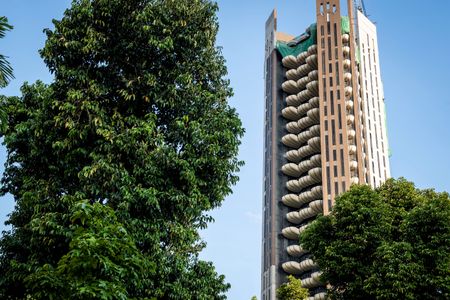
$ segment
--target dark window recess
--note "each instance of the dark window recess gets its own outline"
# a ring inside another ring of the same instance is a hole
[[[337,177],[338,175],[338,169],[337,165],[334,165],[334,177]]]
[[[337,159],[337,151],[335,150],[333,150],[333,160],[336,161]]]
[[[326,161],[329,161],[329,146],[328,135],[325,135],[326,152]]]
[[[325,131],[329,130],[328,129],[328,120],[325,120],[324,123]]]
[[[333,91],[330,91],[330,103],[331,115],[334,115],[334,96]]]
[[[335,182],[335,193],[336,195],[339,194],[339,189],[338,182]]]
[[[330,200],[328,200],[328,203],[329,211],[332,210],[332,201]]]
[[[325,75],[326,70],[325,59],[325,51],[322,51],[322,70]],[[323,48],[325,48],[324,46]]]
[[[332,73],[332,63],[329,63],[329,73]]]
[[[332,123],[331,127],[332,125],[331,131],[332,129],[332,145],[335,145],[336,144],[335,129],[335,121],[334,119],[331,121]]]
[[[346,190],[346,186],[345,182],[342,182],[342,192],[345,192]]]
[[[320,29],[322,37],[324,34],[324,26],[322,25]],[[323,8],[323,6],[321,5],[322,10]]]
[[[325,168],[327,169],[327,175],[326,173],[327,179],[327,190],[328,194],[331,194],[331,184],[330,173],[330,169],[329,167]]]
[[[338,89],[337,92],[337,99],[340,100],[341,99],[340,96],[340,89]]]
[[[324,116],[327,116],[327,106],[324,106]]]
[[[381,179],[381,171],[380,160],[379,151],[377,151],[378,166],[379,176]]]
[[[333,85],[333,77],[329,77],[330,87],[334,86]],[[331,64],[330,65],[331,67]]]
[[[341,110],[341,106],[342,105],[338,104],[338,123],[339,129],[342,129],[342,121]]]
[[[339,64],[340,63],[336,62],[336,70],[335,68],[336,76],[336,84],[338,85],[340,84],[339,71]]]
[[[341,162],[341,175],[344,176],[345,174],[344,158],[344,154],[343,149],[340,150]]]
[[[338,57],[338,48],[335,48],[335,58],[337,61]]]
[[[327,34],[329,35],[331,31],[331,25],[329,21],[327,23]]]
[[[332,59],[331,44],[331,37],[328,37],[328,59],[330,60]]]
[[[337,48],[338,45],[337,34],[337,25],[338,24],[334,23],[334,44]]]
[[[339,135],[339,141],[342,146],[343,143],[343,136],[341,132]]]

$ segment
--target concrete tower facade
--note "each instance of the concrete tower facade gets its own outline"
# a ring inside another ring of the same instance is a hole
[[[326,287],[319,279],[320,271],[308,252],[299,245],[298,240],[302,232],[318,214],[328,214],[332,209],[336,196],[345,191],[353,184],[368,184],[377,187],[390,176],[383,91],[380,73],[376,27],[360,10],[354,10],[352,0],[347,1],[348,16],[342,16],[340,0],[316,0],[316,21],[302,34],[296,37],[278,32],[276,10],[272,13],[266,23],[265,78],[265,97],[264,178],[262,262],[262,300],[276,300],[276,290],[289,273],[302,279],[302,285],[310,290],[310,300],[325,299]]]

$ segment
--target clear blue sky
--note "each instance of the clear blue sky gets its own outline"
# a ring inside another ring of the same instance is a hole
[[[414,182],[421,188],[433,187],[440,191],[450,191],[450,125],[449,121],[450,101],[450,0],[435,0],[431,2],[400,0],[366,0],[366,6],[371,19],[377,23],[379,39],[381,71],[385,89],[389,140],[392,152],[391,165],[393,177],[403,176]],[[225,274],[232,287],[228,295],[231,300],[249,299],[253,295],[259,295],[260,279],[261,204],[262,200],[263,89],[264,22],[274,7],[278,7],[279,21],[279,30],[294,34],[302,33],[307,26],[314,21],[315,0],[220,0],[218,45],[222,46],[229,70],[229,77],[236,93],[230,103],[237,108],[246,130],[239,157],[247,163],[240,173],[241,179],[221,208],[212,213],[216,220],[202,235],[209,245],[201,257],[214,262],[219,272]],[[16,29],[0,42],[0,53],[8,55],[15,70],[16,79],[0,93],[10,95],[18,95],[20,85],[25,81],[32,82],[39,79],[49,82],[51,77],[37,52],[44,44],[43,28],[51,26],[51,18],[61,18],[62,13],[70,4],[70,0],[3,1],[1,15],[7,16]],[[11,197],[4,197],[0,202],[0,230],[4,228],[3,221],[14,205]],[[3,146],[0,150],[1,165],[6,157]]]

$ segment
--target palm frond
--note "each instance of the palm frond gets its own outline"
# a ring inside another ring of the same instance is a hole
[[[13,74],[13,70],[10,64],[7,60],[7,57],[1,54],[0,55],[0,87],[5,87],[10,80],[14,78]],[[9,23],[8,25],[8,20],[6,17],[0,16],[0,38],[4,37],[7,31],[8,31],[14,28]]]
[[[5,35],[6,31],[12,30],[13,29],[13,25],[12,27],[8,22],[8,19],[6,17],[2,16],[0,16],[0,38],[3,38]]]

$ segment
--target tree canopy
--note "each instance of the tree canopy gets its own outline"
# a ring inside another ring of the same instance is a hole
[[[331,214],[320,217],[307,228],[300,238],[301,245],[310,250],[323,273],[322,280],[331,284],[330,295],[334,299],[450,299],[450,199],[448,193],[438,193],[432,190],[418,190],[412,183],[402,179],[396,180],[390,179],[382,186],[374,190],[367,186],[354,186],[347,192],[339,196]]]
[[[2,188],[3,194],[11,193],[17,204],[7,222],[13,227],[0,239],[0,299],[15,299],[71,299],[223,299],[229,286],[209,262],[201,261],[197,256],[205,245],[197,232],[213,220],[206,212],[219,206],[238,179],[236,175],[242,163],[236,159],[243,129],[235,110],[228,105],[228,98],[233,94],[226,76],[225,61],[215,43],[218,26],[216,14],[218,5],[208,0],[74,0],[62,19],[53,21],[55,29],[46,29],[47,41],[40,53],[55,79],[49,86],[40,82],[23,85],[21,97],[2,97],[1,108],[7,112],[8,126],[2,133],[8,153]]]
[[[277,290],[277,296],[278,300],[304,300],[308,298],[309,294],[308,289],[303,288],[301,285],[301,280],[294,277],[294,276],[290,275],[288,276],[287,277],[287,282],[282,284]]]

